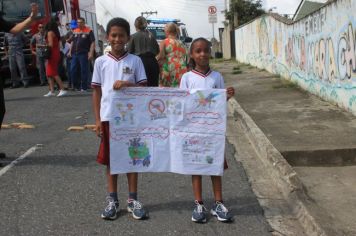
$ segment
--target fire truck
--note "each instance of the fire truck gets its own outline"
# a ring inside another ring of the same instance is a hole
[[[46,24],[54,16],[59,16],[64,31],[65,29],[64,25],[73,19],[75,20],[79,17],[86,19],[86,24],[92,28],[96,39],[98,39],[97,30],[97,22],[95,13],[80,9],[79,0],[6,0],[0,0],[0,11],[4,19],[11,22],[16,23],[20,22],[27,18],[30,14],[30,3],[37,3],[39,7],[39,12],[37,17],[37,21],[32,24],[24,33],[28,39],[28,43],[23,49],[27,71],[29,76],[33,77],[37,77],[36,62],[35,57],[31,54],[30,45],[30,40],[33,35],[38,32],[38,24]],[[0,57],[2,61],[2,66],[0,70],[0,73],[3,78],[10,78],[10,75],[7,58],[5,54],[4,41],[4,32],[0,32]],[[35,81],[40,81],[36,78]],[[92,1],[94,5],[94,0]]]

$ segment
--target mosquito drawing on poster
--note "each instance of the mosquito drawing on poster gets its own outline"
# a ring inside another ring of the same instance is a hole
[[[215,100],[213,98],[218,96],[219,94],[215,92],[210,93],[209,95],[205,97],[203,93],[201,91],[197,91],[198,97],[199,97],[197,101],[198,103],[197,108],[200,107],[206,107],[208,105],[209,109],[212,103],[215,103]]]

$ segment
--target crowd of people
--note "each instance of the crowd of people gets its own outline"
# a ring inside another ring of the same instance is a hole
[[[126,87],[145,86],[175,87],[186,89],[224,89],[224,81],[222,75],[218,72],[211,70],[209,63],[211,48],[210,42],[204,38],[198,38],[193,41],[189,51],[179,39],[179,28],[171,22],[165,26],[166,39],[157,44],[155,37],[147,28],[146,18],[138,17],[135,22],[137,33],[130,35],[130,24],[124,18],[112,18],[106,27],[107,39],[111,47],[109,52],[97,58],[94,65],[93,77],[90,82],[93,89],[93,107],[96,125],[96,133],[101,139],[99,150],[97,157],[97,162],[107,166],[106,170],[108,193],[107,199],[108,203],[101,215],[102,219],[117,219],[119,211],[119,206],[117,182],[118,176],[110,174],[109,122],[110,116],[109,108],[112,98],[111,94],[113,90],[119,90]],[[83,18],[78,18],[77,22],[70,22],[71,31],[63,37],[58,30],[59,18],[54,18],[45,25],[38,24],[38,32],[31,41],[32,51],[37,57],[37,65],[42,85],[49,84],[49,91],[45,96],[64,96],[67,92],[60,76],[58,65],[61,59],[60,45],[63,45],[62,54],[66,58],[68,82],[69,87],[78,90],[86,91],[88,87],[89,70],[88,62],[94,59],[94,36],[92,30],[86,26]],[[135,219],[145,219],[149,217],[143,205],[138,199],[138,173],[127,173],[128,189],[127,209]],[[210,211],[220,222],[229,222],[234,218],[224,204],[222,194],[222,176],[211,176],[215,201]],[[202,190],[202,176],[195,174],[192,178],[192,184],[194,196],[194,207],[191,220],[198,223],[205,223],[207,211],[203,203]],[[37,14],[38,9],[33,6],[31,16],[20,27],[7,24],[0,17],[0,28],[15,35],[16,42],[21,43],[21,37],[18,33],[34,21],[33,15]],[[230,86],[226,91],[228,100],[234,95],[234,89]],[[2,105],[0,122],[4,115],[3,93],[1,88]],[[45,58],[45,50],[48,46],[51,52],[49,57]],[[57,95],[53,89],[56,82],[60,90]],[[24,72],[22,82],[26,86],[26,75]],[[75,75],[80,66],[80,77]],[[225,160],[224,168],[228,168]]]
[[[48,85],[50,91],[43,96],[48,97],[55,96],[60,97],[67,95],[67,90],[86,91],[90,85],[90,63],[94,60],[95,41],[94,34],[90,27],[85,25],[85,19],[80,17],[66,24],[66,32],[63,34],[62,26],[58,17],[54,17],[46,24],[38,24],[37,33],[33,35],[30,41],[30,46],[31,52],[36,58],[36,67],[37,67],[40,86]],[[22,33],[14,34],[10,32],[5,34],[5,52],[8,57],[11,76],[11,88],[25,87],[29,87],[29,77],[27,72],[23,50],[24,46],[28,43],[28,38]],[[66,87],[62,80],[64,76],[69,81]],[[59,89],[59,93],[55,94],[55,84]],[[20,80],[19,78],[17,70],[20,74]]]

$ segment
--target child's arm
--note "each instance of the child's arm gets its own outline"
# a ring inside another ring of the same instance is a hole
[[[102,133],[101,127],[100,110],[100,105],[102,93],[101,91],[101,87],[99,87],[95,86],[94,88],[93,86],[93,98],[92,96],[93,107],[95,118],[95,123],[96,127],[95,129],[97,136],[101,137]]]
[[[234,88],[232,87],[228,87],[227,89],[226,87],[227,99],[228,100],[232,97],[234,96],[235,92]]]

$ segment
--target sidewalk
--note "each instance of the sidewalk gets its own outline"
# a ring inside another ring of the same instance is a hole
[[[239,64],[233,61],[225,61],[213,65],[213,68],[221,72],[225,79],[226,86],[233,86],[236,90],[235,118],[241,121],[256,151],[270,169],[272,175],[291,205],[297,205],[296,214],[305,214],[301,218],[302,224],[310,224],[309,228],[320,228],[315,230],[316,234],[336,235],[356,235],[356,117],[347,112],[308,93],[299,89],[296,85],[282,79],[263,70],[247,65]]]

